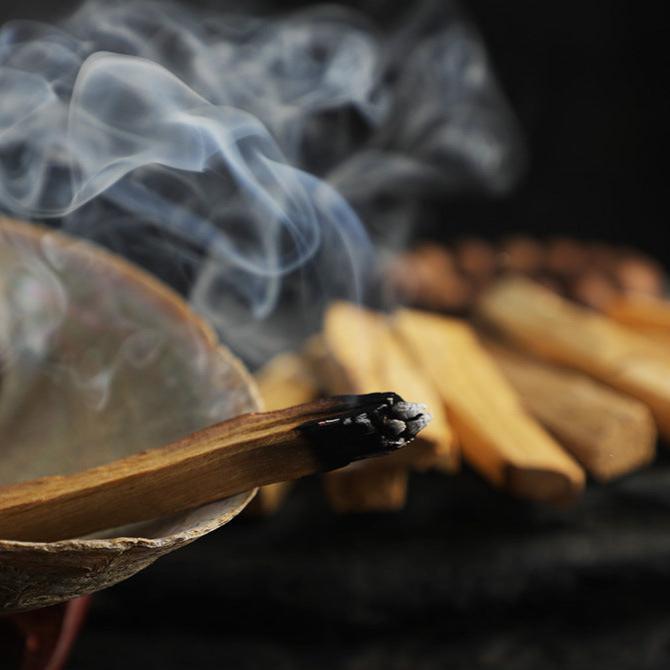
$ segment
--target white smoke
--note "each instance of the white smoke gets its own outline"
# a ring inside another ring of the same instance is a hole
[[[361,14],[331,5],[277,17],[204,12],[164,2],[90,0],[58,27],[19,21],[7,23],[0,32],[0,210],[27,218],[56,218],[71,232],[108,241],[111,235],[127,254],[141,237],[143,257],[164,251],[184,265],[192,304],[216,325],[224,338],[247,359],[258,361],[315,326],[322,304],[335,295],[361,300],[374,267],[374,254],[361,219],[378,233],[388,224],[411,225],[412,205],[428,192],[475,187],[494,192],[509,188],[519,171],[519,145],[514,122],[497,87],[478,36],[459,16],[449,12],[440,24],[418,13],[399,30],[381,33]],[[386,219],[377,206],[379,198],[393,198],[395,219]]]

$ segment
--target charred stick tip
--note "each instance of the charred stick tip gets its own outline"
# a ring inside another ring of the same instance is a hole
[[[332,469],[343,466],[353,461],[389,453],[405,446],[430,422],[431,417],[424,404],[407,402],[394,393],[377,393],[353,397],[356,401],[350,409],[335,417],[319,421],[307,422],[299,427],[300,432],[312,439],[317,454],[323,465],[323,469]]]
[[[428,412],[425,404],[413,403],[403,401],[393,402],[393,398],[388,398],[386,404],[382,405],[375,413],[381,418],[380,432],[391,448],[399,448],[411,441],[430,421],[432,417]]]

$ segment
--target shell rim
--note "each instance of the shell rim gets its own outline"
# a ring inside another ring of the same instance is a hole
[[[74,238],[65,233],[51,229],[45,226],[0,216],[0,236],[4,231],[39,242],[46,234],[55,239],[76,255],[88,259],[95,257],[103,265],[141,285],[143,290],[153,295],[161,306],[176,313],[178,318],[188,319],[196,328],[213,355],[223,356],[237,373],[249,392],[250,398],[255,406],[250,411],[262,409],[262,402],[255,381],[239,358],[218,342],[214,330],[202,317],[196,314],[178,294],[165,284],[134,264],[88,240]],[[136,547],[159,550],[196,539],[223,526],[244,510],[259,489],[254,489],[216,502],[240,500],[232,509],[199,525],[157,538],[137,536],[115,536],[107,538],[76,538],[47,542],[30,542],[0,539],[0,551],[5,552],[39,551],[49,553],[61,550],[112,550],[116,552]]]

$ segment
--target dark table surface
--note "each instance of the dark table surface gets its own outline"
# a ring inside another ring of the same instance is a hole
[[[326,668],[349,670],[387,668],[519,668],[668,668],[670,655],[670,464],[665,457],[654,467],[611,486],[592,486],[577,506],[559,510],[516,501],[493,491],[468,471],[455,477],[434,474],[413,476],[408,509],[398,514],[336,517],[326,507],[316,481],[303,482],[274,519],[240,518],[203,540],[160,561],[139,576],[96,596],[88,623],[73,653],[71,670],[151,668]]]

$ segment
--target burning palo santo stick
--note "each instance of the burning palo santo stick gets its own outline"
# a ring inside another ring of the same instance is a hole
[[[471,327],[460,320],[412,310],[401,310],[396,317],[397,327],[439,390],[457,434],[465,459],[493,484],[521,497],[541,501],[561,503],[572,499],[582,490],[585,476],[582,469],[526,411],[517,395],[479,342]]]
[[[131,523],[157,518],[195,507],[260,486],[345,466],[352,461],[393,452],[409,443],[430,420],[424,406],[406,402],[393,392],[366,395],[334,397],[278,411],[247,414],[205,429],[160,449],[151,450],[73,475],[48,477],[0,489],[0,538],[29,541],[52,541],[75,537]]]
[[[670,439],[670,358],[664,349],[647,338],[601,315],[567,301],[531,281],[519,277],[502,281],[487,291],[479,303],[477,313],[488,324],[506,338],[546,359],[584,372],[622,392],[640,400],[650,407],[661,433]]]
[[[486,348],[520,397],[525,406],[587,470],[597,480],[606,481],[633,471],[651,462],[655,454],[656,430],[652,415],[646,405],[626,395],[621,394],[580,373],[548,364],[499,344],[487,341]]]

